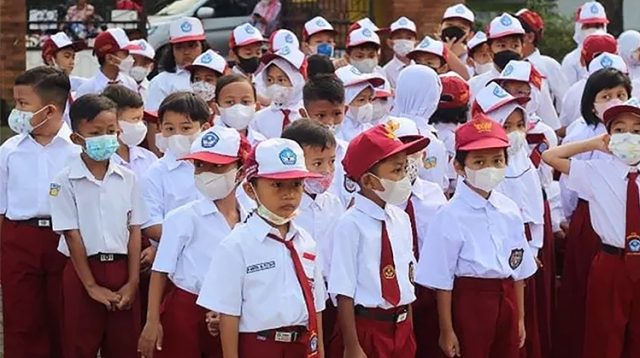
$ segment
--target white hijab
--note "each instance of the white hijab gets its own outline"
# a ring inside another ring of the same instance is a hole
[[[397,82],[393,108],[391,112],[391,116],[403,117],[411,119],[421,128],[427,127],[429,119],[436,111],[439,103],[442,90],[440,78],[434,70],[427,66],[421,65],[410,65],[401,71],[398,77]]]
[[[618,51],[620,55],[626,63],[629,69],[629,73],[632,79],[640,78],[640,61],[631,55],[640,47],[640,32],[633,30],[629,30],[622,33],[618,38]]]
[[[286,105],[290,105],[294,106],[302,101],[302,90],[305,84],[305,80],[301,72],[292,65],[287,61],[281,58],[276,57],[266,65],[260,73],[261,78],[264,82],[265,89],[268,87],[267,70],[271,65],[275,65],[285,73],[291,82],[293,87],[292,96],[289,103]]]

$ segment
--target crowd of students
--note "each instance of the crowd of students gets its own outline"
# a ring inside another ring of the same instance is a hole
[[[44,65],[27,70],[16,79],[9,125],[16,134],[0,146],[1,275],[5,357],[210,357],[366,357],[392,358],[435,357],[640,357],[640,198],[637,169],[640,162],[640,101],[632,96],[640,90],[640,33],[628,30],[617,39],[606,33],[607,17],[601,4],[588,1],[577,10],[574,38],[578,46],[560,63],[538,51],[545,23],[538,13],[527,9],[494,17],[484,32],[476,30],[474,13],[463,4],[452,5],[443,15],[437,36],[422,38],[414,21],[402,16],[385,29],[364,18],[348,28],[345,56],[335,57],[337,31],[324,17],[309,19],[300,38],[284,28],[266,39],[249,23],[232,30],[227,58],[208,47],[201,21],[184,17],[171,23],[169,51],[157,63],[154,49],[144,40],[130,41],[122,29],[110,29],[97,36],[93,52],[101,67],[91,79],[72,76],[76,46],[63,32],[50,37],[42,50]],[[394,59],[380,67],[381,46],[392,48]],[[148,81],[155,66],[162,71]]]

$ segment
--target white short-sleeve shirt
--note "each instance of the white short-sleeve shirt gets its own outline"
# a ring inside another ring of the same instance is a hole
[[[145,175],[150,166],[158,160],[158,158],[155,154],[148,150],[144,148],[138,146],[129,147],[129,163],[122,158],[116,153],[113,156],[114,161],[118,164],[134,172],[139,180],[140,179],[144,178]]]
[[[98,70],[95,75],[91,78],[87,79],[77,90],[75,96],[76,99],[84,95],[91,94],[101,94],[104,90],[112,81],[106,77],[102,71]],[[115,81],[112,82],[122,85],[137,93],[138,93],[138,86],[136,82],[127,74],[119,73]]]
[[[300,118],[299,111],[303,104],[299,103],[288,108],[279,109],[272,105],[257,112],[250,124],[250,129],[251,129],[261,134],[267,139],[275,138],[279,138],[282,134],[284,119],[284,114],[281,110],[289,110],[289,119],[290,123]]]
[[[149,82],[145,103],[145,110],[152,112],[158,111],[161,103],[166,97],[173,93],[181,91],[192,91],[191,83],[190,80],[191,76],[190,72],[183,69],[178,69],[175,73],[169,72],[162,72],[155,77]]]
[[[447,203],[447,199],[440,186],[434,183],[417,178],[412,187],[412,194],[410,199],[413,204],[418,236],[418,250],[422,247],[426,235],[430,226],[433,222],[436,213],[443,205]],[[406,203],[401,209],[406,210]]]

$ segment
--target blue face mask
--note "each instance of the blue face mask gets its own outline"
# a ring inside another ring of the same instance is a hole
[[[109,135],[105,135],[94,137],[85,138],[85,146],[84,151],[92,160],[97,161],[104,161],[109,160],[112,155],[116,152],[119,146],[117,135],[113,134]]]
[[[322,43],[316,46],[316,53],[320,55],[329,56],[327,57],[332,57],[334,53],[334,48],[331,44],[327,43]]]

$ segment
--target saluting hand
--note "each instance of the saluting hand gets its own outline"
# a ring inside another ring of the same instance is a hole
[[[158,322],[147,321],[144,327],[138,342],[138,351],[141,355],[142,358],[152,358],[155,350],[162,351],[163,331],[162,325]]]
[[[215,337],[219,335],[220,317],[221,316],[217,313],[212,311],[208,311],[210,312],[207,312],[205,317],[205,321],[207,325],[207,328],[210,334]]]
[[[610,135],[606,133],[604,133],[591,139],[589,142],[592,146],[593,151],[594,150],[598,150],[605,153],[611,153],[609,149]]]
[[[117,305],[121,298],[120,294],[119,294],[101,286],[96,285],[87,288],[87,292],[92,299],[105,305],[108,311],[115,311]]]

